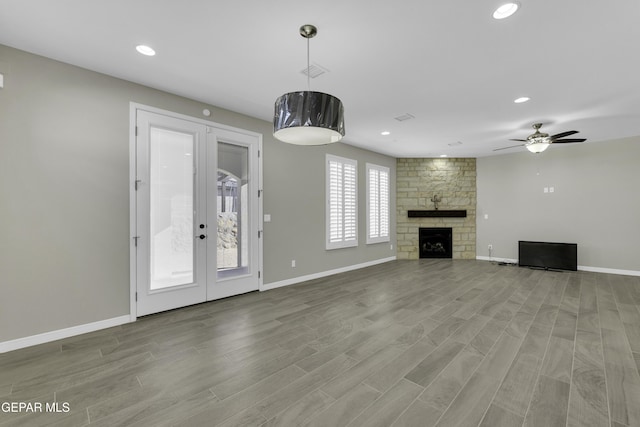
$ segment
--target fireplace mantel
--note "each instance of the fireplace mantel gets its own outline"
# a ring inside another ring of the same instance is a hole
[[[438,217],[459,218],[463,218],[467,216],[467,210],[408,210],[408,218],[431,218]]]

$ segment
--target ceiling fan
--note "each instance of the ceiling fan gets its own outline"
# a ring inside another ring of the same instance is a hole
[[[547,149],[550,144],[557,143],[577,143],[586,141],[586,139],[578,138],[561,139],[563,138],[578,133],[578,131],[573,130],[564,132],[550,136],[546,133],[540,132],[540,128],[542,127],[542,123],[536,123],[531,126],[535,129],[535,132],[527,137],[527,139],[509,139],[512,141],[516,141],[525,142],[523,144],[495,149],[492,151],[497,151],[524,146],[531,152],[536,153],[540,153]]]

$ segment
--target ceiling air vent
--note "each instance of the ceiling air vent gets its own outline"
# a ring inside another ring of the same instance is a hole
[[[416,117],[408,113],[407,113],[396,117],[395,116],[395,120],[402,122],[403,121],[409,120],[414,118]]]
[[[306,68],[302,70],[301,71],[302,74],[306,76],[308,75],[311,78],[315,78],[327,72],[328,72],[328,70],[320,66],[315,64],[311,64],[308,69]]]

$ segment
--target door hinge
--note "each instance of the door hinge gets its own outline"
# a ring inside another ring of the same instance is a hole
[[[261,151],[259,149],[258,151],[258,157],[262,156],[261,155]]]
[[[134,236],[133,238],[135,246],[137,247],[138,245],[138,238],[139,240],[140,236]]]
[[[258,238],[261,238],[262,230],[258,230]]]
[[[137,138],[138,134],[138,128],[139,127],[135,126],[135,135]]]
[[[258,271],[258,278],[261,278],[261,271]]]
[[[136,291],[135,296],[135,300],[137,303],[138,299],[138,294]]]
[[[261,197],[262,191],[264,190],[258,190],[258,197]]]
[[[138,190],[140,185],[142,182],[142,180],[135,180],[134,184],[135,188],[135,192],[136,191]]]

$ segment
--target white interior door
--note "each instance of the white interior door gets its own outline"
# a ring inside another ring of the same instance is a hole
[[[134,228],[135,253],[135,315],[140,316],[260,289],[261,242],[258,235],[261,224],[259,152],[260,135],[214,126],[196,120],[137,109],[135,116],[137,131],[135,141],[135,224]]]

